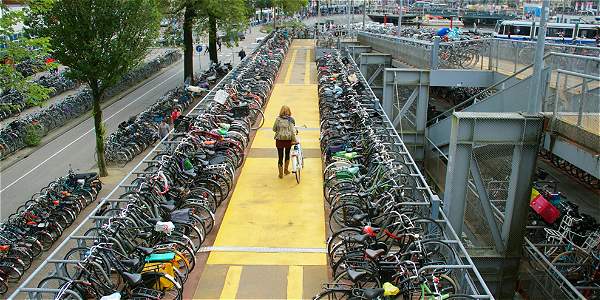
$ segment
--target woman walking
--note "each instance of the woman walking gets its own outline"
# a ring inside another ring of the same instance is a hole
[[[279,178],[283,178],[284,173],[286,175],[290,174],[289,169],[291,145],[296,141],[295,134],[296,133],[295,126],[295,120],[291,116],[291,112],[289,106],[282,106],[278,117],[277,117],[273,126],[273,130],[275,133],[276,146],[278,154],[278,162]],[[283,164],[285,157],[285,171]]]

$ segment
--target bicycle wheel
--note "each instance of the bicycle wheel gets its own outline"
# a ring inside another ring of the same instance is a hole
[[[295,174],[295,178],[298,184],[300,183],[301,178],[301,174],[302,166],[300,163],[298,156],[297,155],[294,159],[294,162],[296,166]]]
[[[0,266],[0,275],[1,275],[6,278],[8,282],[17,282],[21,279],[22,274],[18,269],[9,262],[5,261]]]
[[[0,294],[5,294],[8,290],[8,285],[4,278],[0,276]]]
[[[459,289],[457,283],[450,277],[444,274],[440,274],[442,275],[437,276],[438,282],[434,284],[433,280],[427,280],[427,287],[432,293],[425,293],[424,299],[440,299],[440,296],[443,300],[447,296],[456,293]]]
[[[454,294],[456,295],[450,295],[444,299],[448,300],[446,299],[459,300],[472,299],[476,299],[478,298],[468,295]]]
[[[563,252],[557,255],[552,261],[552,263],[561,274],[571,281],[575,281],[582,280],[587,274],[591,274],[592,268],[592,260],[590,255],[582,251],[578,250],[570,251]]]
[[[261,128],[264,125],[265,121],[264,113],[259,109],[257,109],[256,112],[256,119],[252,127],[250,128],[253,130],[257,130]]]
[[[320,293],[316,295],[313,299],[315,300],[319,299],[336,300],[350,299],[352,296],[352,290],[350,289],[337,289],[333,290],[327,290]]]
[[[155,290],[161,292],[161,299],[168,300],[178,300],[182,299],[182,294],[183,290],[181,284],[175,280],[175,278],[169,274],[157,272],[146,272],[141,274],[142,276],[142,281],[141,285],[146,288]]]

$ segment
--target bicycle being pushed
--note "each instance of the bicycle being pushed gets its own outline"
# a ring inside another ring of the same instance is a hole
[[[296,131],[296,143],[292,147],[290,154],[290,156],[292,167],[292,173],[295,174],[295,179],[299,185],[301,178],[301,173],[304,166],[304,158],[301,145],[300,140],[298,136],[299,131],[297,129],[301,127],[295,127]],[[306,124],[302,127],[306,128]]]

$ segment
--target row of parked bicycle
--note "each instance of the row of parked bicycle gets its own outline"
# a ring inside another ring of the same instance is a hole
[[[107,137],[105,152],[107,163],[124,164],[130,161],[146,149],[157,141],[159,137],[158,130],[159,123],[164,119],[170,115],[175,108],[179,109],[183,111],[198,98],[204,96],[214,84],[231,70],[231,64],[224,65],[213,65],[199,76],[194,79],[195,85],[191,92],[189,87],[178,87],[169,91],[144,111],[119,124],[118,129]]]
[[[538,248],[546,258],[563,277],[569,281],[572,285],[582,287],[578,289],[586,299],[597,299],[600,295],[600,225],[594,216],[581,212],[579,207],[564,197],[558,189],[559,183],[545,172],[541,171],[534,182],[534,186],[540,197],[544,198],[546,205],[551,205],[555,213],[548,221],[548,215],[543,212],[539,214],[534,209],[530,210],[528,237]],[[532,267],[542,269],[533,262]]]
[[[421,299],[475,299],[465,294],[468,290],[458,272],[444,266],[454,264],[461,261],[454,247],[442,240],[447,239],[440,221],[430,218],[429,197],[423,184],[416,176],[416,168],[406,155],[406,151],[391,132],[384,114],[376,99],[357,76],[358,70],[347,57],[343,56],[336,50],[318,61],[321,149],[324,156],[324,195],[329,207],[329,223],[330,235],[327,241],[327,250],[334,283],[326,284],[315,299]]]
[[[553,153],[542,148],[540,151],[540,156],[546,159],[553,165],[558,168],[559,168],[580,181],[580,182],[585,184],[589,187],[593,189],[600,190],[600,179],[595,177],[594,175],[590,174],[583,170],[572,164],[568,161],[558,156]]]
[[[19,114],[22,111],[33,106],[33,102],[27,101],[21,93],[13,89],[3,92],[0,96],[0,121]],[[45,74],[33,81],[41,86],[51,89],[48,97],[53,97],[69,90],[73,89],[77,86],[76,82],[65,77],[65,72],[55,73],[51,73]]]
[[[456,28],[446,30],[440,29],[440,26],[432,27],[420,27],[412,25],[408,26],[402,25],[400,33],[401,37],[411,38],[423,41],[432,41],[437,36],[443,38],[443,41],[468,41],[491,37],[491,33],[481,32],[475,32],[468,30],[463,30]],[[398,36],[397,32],[398,28],[395,24],[389,23],[385,25],[373,22],[370,22],[365,26],[364,31],[389,35]],[[355,29],[362,30],[362,24],[354,24]]]
[[[64,125],[70,120],[80,116],[89,111],[92,107],[92,98],[90,90],[86,88],[73,95],[67,96],[62,100],[52,104],[41,110],[21,117],[11,122],[5,127],[0,130],[0,160],[4,159],[15,152],[28,146],[29,140],[26,135],[33,134],[39,138],[45,136],[52,130]],[[172,50],[167,52],[161,57],[156,58],[135,69],[127,75],[117,84],[106,92],[105,96],[109,97],[117,94],[147,78],[161,69],[169,65],[180,58],[182,54],[177,50]]]
[[[119,196],[119,201],[108,200],[96,213],[101,221],[85,232],[86,239],[81,239],[77,247],[70,249],[63,257],[68,263],[61,264],[56,273],[41,280],[37,287],[49,289],[40,296],[45,299],[122,299],[182,299],[183,286],[196,263],[195,255],[214,226],[214,214],[217,208],[231,194],[236,170],[242,165],[252,126],[259,121],[251,110],[261,110],[267,100],[260,95],[269,95],[274,79],[289,46],[289,39],[279,32],[272,32],[258,47],[256,51],[245,59],[230,74],[214,97],[205,98],[193,111],[198,115],[182,117],[171,137],[170,143],[152,158],[143,172],[128,185],[128,191]],[[259,106],[251,109],[244,100],[249,94]]]
[[[28,59],[16,64],[15,69],[19,72],[25,77],[27,77],[39,72],[44,69],[45,65],[45,60],[49,57],[40,57],[42,58],[34,59]]]
[[[51,182],[34,195],[5,220],[0,225],[0,294],[6,293],[10,283],[14,283],[20,280],[25,271],[29,269],[34,259],[38,258],[42,253],[49,250],[55,241],[59,239],[65,229],[71,225],[84,208],[93,202],[102,188],[102,184],[95,173],[83,173],[77,174],[70,170],[68,175]]]

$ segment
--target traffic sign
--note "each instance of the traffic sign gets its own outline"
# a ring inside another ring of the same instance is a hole
[[[196,51],[200,53],[200,51],[201,53],[203,49],[202,45],[197,45],[196,47]]]

